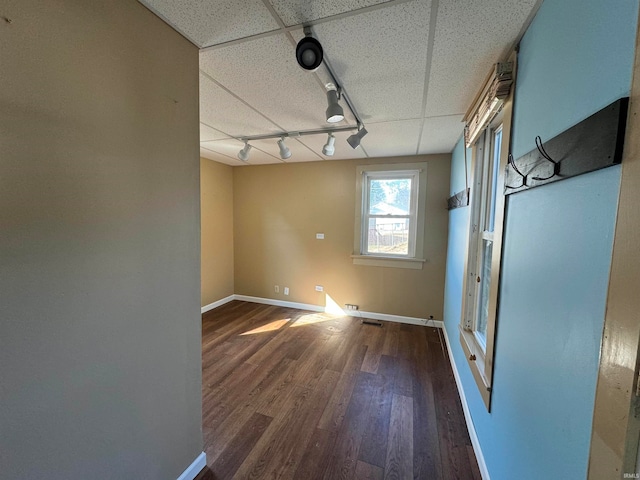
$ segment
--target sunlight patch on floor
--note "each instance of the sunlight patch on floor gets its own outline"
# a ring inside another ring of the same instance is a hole
[[[268,332],[277,330],[283,327],[287,323],[292,319],[288,318],[284,319],[277,320],[251,330],[243,333],[240,335],[248,335]]]
[[[317,313],[313,314],[308,314],[300,316],[290,327],[296,327],[314,324],[333,320],[340,317],[335,315],[327,313]]]

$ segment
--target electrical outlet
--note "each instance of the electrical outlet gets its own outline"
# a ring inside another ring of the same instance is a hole
[[[354,304],[345,304],[345,308],[348,310],[358,310],[359,308],[359,306]]]
[[[284,287],[284,295],[289,295],[289,287]]]
[[[323,286],[319,285],[316,285],[315,288],[316,291],[321,292],[324,290]]]
[[[280,289],[278,285],[275,285],[274,287],[275,293],[279,293]]]

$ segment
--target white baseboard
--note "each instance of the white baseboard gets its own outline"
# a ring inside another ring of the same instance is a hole
[[[186,470],[179,476],[177,480],[193,480],[206,466],[206,456],[205,452],[201,452],[198,456]]]
[[[203,314],[213,309],[223,305],[230,302],[234,299],[235,295],[231,295],[227,297],[226,297],[215,302],[209,304],[205,306],[201,307],[201,314]]]
[[[438,320],[395,315],[363,311],[358,310],[351,313],[354,316],[359,316],[365,318],[401,323],[424,326],[429,326],[437,328],[443,328],[444,325],[442,321]],[[349,314],[349,311],[344,312]]]
[[[318,312],[325,312],[325,307],[309,304],[300,303],[266,298],[241,295],[234,295],[234,299],[237,300],[270,305],[307,310]]]
[[[353,311],[345,310],[344,313],[351,316],[379,320],[410,324],[424,326],[430,326],[438,328],[443,328],[444,324],[439,320],[427,319],[371,312],[356,310]],[[327,312],[326,307],[317,305],[294,302],[267,298],[257,297],[242,295],[233,295],[234,299],[237,300],[271,305],[312,311],[317,312]]]
[[[449,357],[460,398],[469,434],[478,464],[481,475],[483,480],[490,480],[489,474],[473,422],[467,402],[466,397],[453,355],[450,344],[446,328],[442,328]]]

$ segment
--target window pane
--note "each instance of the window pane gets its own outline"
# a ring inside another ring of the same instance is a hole
[[[369,186],[369,214],[376,215],[407,215],[410,213],[411,185],[411,178],[399,178],[397,179],[371,179]]]
[[[410,220],[405,218],[370,218],[368,224],[368,232],[367,253],[380,253],[398,255],[408,255],[409,226]]]
[[[489,303],[489,295],[491,276],[491,272],[492,252],[493,242],[488,240],[483,240],[483,244],[480,273],[480,289],[478,315],[476,330],[478,334],[483,340],[486,339],[486,334]]]
[[[502,128],[494,134],[493,143],[494,141],[493,150],[493,158],[491,163],[490,182],[490,189],[489,210],[488,214],[489,214],[487,230],[490,232],[494,232],[495,220],[495,212],[497,191],[498,175],[500,160],[502,133]]]

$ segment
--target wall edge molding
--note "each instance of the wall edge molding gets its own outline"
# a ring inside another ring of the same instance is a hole
[[[193,480],[206,466],[206,456],[205,452],[201,452],[191,464],[184,471],[176,480]]]
[[[480,444],[470,412],[462,383],[454,358],[451,348],[446,328],[442,328],[444,333],[445,342],[459,395],[463,409],[463,411],[467,427],[480,472],[483,480],[490,480],[489,473]]]
[[[369,318],[370,319],[379,320],[423,326],[428,326],[436,328],[444,328],[444,323],[440,320],[404,316],[372,312],[358,310],[353,313],[358,313],[357,317]]]
[[[235,295],[230,295],[226,297],[201,307],[201,314],[203,314],[213,309],[223,305],[230,302],[234,300]]]
[[[430,326],[436,328],[444,328],[444,323],[440,320],[429,319],[396,315],[357,310],[351,311],[346,310],[344,314],[356,318],[364,318],[424,326]],[[327,311],[326,307],[317,305],[282,300],[251,296],[235,294],[233,299],[237,300],[299,309],[325,313],[332,313]]]
[[[235,294],[234,296],[234,300],[245,301],[250,302],[284,307],[293,308],[304,310],[308,310],[316,312],[325,312],[325,308],[320,306],[315,305],[289,301],[259,297]]]

